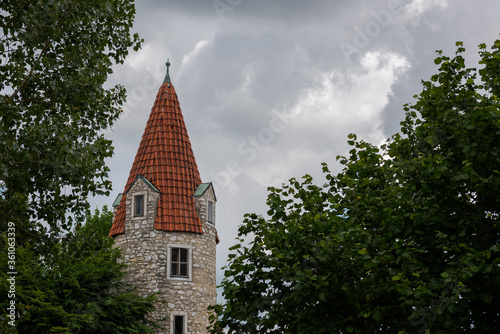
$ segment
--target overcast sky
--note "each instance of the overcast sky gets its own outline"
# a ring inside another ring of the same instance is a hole
[[[222,268],[227,262],[228,248],[233,245],[244,214],[252,212],[266,214],[267,186],[279,186],[290,178],[311,174],[319,185],[325,181],[321,172],[321,162],[327,162],[333,172],[340,172],[340,165],[334,157],[348,153],[347,134],[356,133],[361,138],[377,145],[399,130],[399,122],[404,118],[403,105],[413,101],[413,95],[421,93],[421,81],[436,73],[435,50],[441,49],[451,57],[455,53],[455,41],[463,41],[467,51],[467,65],[477,66],[477,45],[484,42],[489,45],[500,36],[500,0],[309,0],[141,0],[136,2],[137,12],[134,30],[145,40],[142,49],[130,55],[124,65],[116,67],[109,84],[123,83],[128,92],[128,100],[121,118],[107,135],[114,142],[115,154],[108,162],[114,190],[109,198],[92,199],[93,206],[111,205],[118,193],[122,192],[157,92],[165,75],[165,61],[170,58],[170,75],[178,96],[203,182],[214,182],[217,198],[217,227],[221,242],[217,249],[218,282],[223,276]]]

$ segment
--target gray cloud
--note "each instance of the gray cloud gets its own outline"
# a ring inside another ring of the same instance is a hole
[[[95,198],[92,203],[100,206],[111,203],[124,186],[157,91],[165,74],[165,61],[168,56],[171,62],[171,76],[178,95],[203,180],[215,182],[218,200],[218,225],[221,242],[218,247],[218,268],[224,266],[228,247],[233,244],[237,228],[245,212],[265,213],[266,185],[278,186],[292,176],[300,177],[307,172],[321,178],[321,161],[327,161],[333,170],[340,170],[334,156],[347,153],[346,136],[350,131],[377,144],[399,130],[399,123],[404,117],[403,104],[413,101],[412,96],[421,92],[420,81],[435,73],[434,50],[441,49],[453,56],[456,40],[463,40],[473,60],[479,43],[490,43],[500,35],[499,4],[497,0],[455,0],[444,7],[446,1],[424,0],[402,0],[394,5],[394,0],[360,1],[288,1],[220,0],[225,5],[223,14],[210,0],[137,1],[137,17],[135,28],[145,40],[143,49],[129,58],[125,65],[116,68],[110,83],[120,82],[126,86],[129,96],[125,112],[109,136],[114,141],[115,155],[109,162],[114,191],[110,198]]]

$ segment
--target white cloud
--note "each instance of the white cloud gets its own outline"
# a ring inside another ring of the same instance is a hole
[[[361,59],[361,70],[355,72],[345,73],[333,71],[324,75],[319,87],[307,90],[297,104],[287,112],[288,121],[283,130],[273,132],[271,126],[256,133],[254,137],[259,145],[254,145],[255,157],[242,167],[243,171],[261,185],[266,186],[283,182],[289,177],[309,173],[323,161],[331,160],[338,154],[343,154],[346,149],[346,135],[351,132],[357,133],[358,137],[379,145],[386,137],[382,129],[382,112],[387,105],[394,85],[400,76],[410,68],[409,62],[399,54],[387,52],[369,52]]]
[[[159,60],[161,60],[161,56],[166,55],[170,53],[167,48],[161,45],[156,44],[152,43],[144,43],[139,51],[131,53],[127,58],[124,64],[131,69],[139,73],[142,71],[150,71],[152,67],[160,66]],[[159,76],[164,75],[164,67],[162,67],[162,71],[159,71]]]
[[[210,40],[206,39],[201,40],[195,44],[195,45],[191,51],[183,56],[181,63],[181,65],[176,78],[180,78],[185,70],[201,52],[204,48],[205,48],[211,43],[214,33],[212,33],[212,37]]]
[[[414,0],[405,6],[405,12],[414,22],[418,20],[423,13],[436,9],[440,9],[441,10],[447,8],[448,6],[447,0]]]
[[[249,86],[251,85],[255,78],[255,71],[254,67],[249,64],[248,64],[242,69],[242,74],[244,78],[241,86],[241,90],[243,91],[247,91],[249,90]]]

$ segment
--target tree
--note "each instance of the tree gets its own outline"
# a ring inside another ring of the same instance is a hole
[[[153,328],[158,328],[157,323],[151,320],[148,316],[157,301],[154,295],[142,297],[135,293],[133,287],[123,282],[125,264],[120,261],[120,251],[112,247],[113,239],[107,236],[112,225],[112,214],[105,206],[101,214],[97,209],[95,214],[87,218],[87,222],[54,246],[51,256],[37,254],[29,244],[17,249],[17,271],[21,274],[16,277],[16,295],[17,315],[14,327],[8,324],[10,320],[6,311],[10,301],[5,297],[0,303],[2,313],[0,321],[0,330],[6,333],[14,329],[20,333],[154,333]],[[1,252],[1,280],[6,282],[8,273],[6,254]],[[3,283],[0,287],[2,296],[8,296]]]
[[[135,11],[133,0],[44,0],[1,0],[0,5],[0,155],[0,236],[16,250],[11,254],[4,243],[0,252],[2,272],[1,292],[11,292],[6,277],[8,271],[16,271],[15,298],[8,297],[17,305],[17,329],[24,333],[68,332],[91,333],[144,333],[152,323],[145,317],[153,308],[154,297],[141,298],[121,281],[123,265],[118,262],[119,252],[111,249],[111,241],[107,237],[110,226],[110,212],[105,212],[101,218],[94,216],[84,227],[80,227],[88,211],[87,196],[108,194],[112,184],[107,179],[108,168],[104,160],[112,155],[113,146],[102,134],[120,115],[120,106],[125,102],[125,89],[119,85],[107,89],[105,83],[113,65],[123,63],[131,47],[136,51],[143,40],[131,32]],[[3,315],[9,300],[4,298],[1,302]],[[11,259],[15,265],[11,270],[6,261]],[[10,233],[16,237],[6,237]],[[14,329],[8,326],[4,330]]]
[[[112,184],[106,179],[108,170],[103,159],[112,156],[112,143],[101,135],[102,131],[110,127],[117,118],[125,98],[125,89],[121,86],[103,88],[113,64],[123,63],[130,47],[137,50],[141,42],[136,34],[132,36],[130,32],[135,14],[133,0],[91,0],[85,1],[63,0],[38,1],[34,0],[5,0],[0,3],[0,25],[2,29],[0,41],[0,214],[3,231],[8,221],[15,223],[19,231],[44,237],[50,232],[55,234],[71,229],[73,217],[82,222],[88,209],[87,196],[108,194]]]
[[[500,258],[499,254],[500,172],[500,39],[489,52],[484,44],[480,45],[481,69],[467,68],[462,54],[465,50],[459,41],[455,57],[450,59],[439,51],[435,63],[439,65],[439,72],[423,83],[423,89],[414,105],[405,105],[406,116],[399,133],[394,135],[380,148],[349,135],[349,143],[352,147],[348,157],[337,157],[345,168],[337,175],[332,175],[325,164],[326,183],[318,187],[307,174],[302,181],[294,179],[280,188],[269,188],[268,221],[258,214],[247,214],[239,231],[238,244],[232,247],[222,286],[226,304],[214,307],[219,317],[213,317],[212,333],[225,327],[232,333],[496,333],[500,325]]]

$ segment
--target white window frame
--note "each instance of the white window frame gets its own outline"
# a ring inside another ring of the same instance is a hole
[[[172,311],[170,315],[170,334],[174,334],[175,318],[175,316],[182,316],[183,318],[184,333],[182,334],[188,334],[188,329],[187,325],[188,323],[187,314],[186,312],[178,311]]]
[[[180,244],[169,244],[167,250],[167,280],[182,281],[192,281],[192,270],[193,264],[192,257],[193,259],[192,252],[192,246],[188,245]],[[172,249],[174,248],[178,248],[187,249],[188,252],[187,257],[188,262],[187,269],[188,273],[187,277],[171,277],[171,263]]]
[[[132,219],[144,219],[147,215],[147,192],[145,191],[141,191],[143,192],[136,192],[132,194],[131,209],[131,215]],[[136,216],[135,211],[135,198],[136,196],[140,196],[142,195],[143,197],[143,215],[139,216]]]
[[[215,204],[213,201],[209,200],[208,199],[207,208],[207,222],[213,225],[215,225]],[[213,212],[210,212],[210,205],[212,209],[211,211]]]

